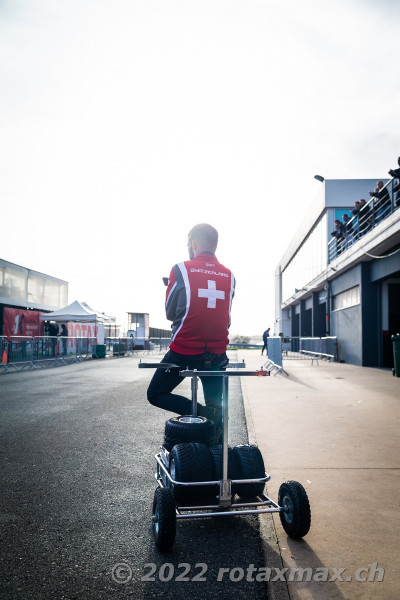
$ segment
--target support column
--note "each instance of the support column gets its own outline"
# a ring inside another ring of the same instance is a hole
[[[319,300],[319,292],[313,292],[312,297],[312,337],[319,337],[317,333],[318,329],[318,324],[316,323],[318,314]]]
[[[306,313],[305,301],[301,299],[300,304],[300,328],[299,326],[300,332],[300,337],[307,337],[307,333],[305,328],[306,326],[306,318],[305,311]]]
[[[326,301],[319,302],[324,299],[319,297],[322,295],[327,294],[327,290],[322,292],[314,292],[312,300],[312,337],[326,337]]]
[[[296,314],[296,307],[292,305],[291,310],[291,337],[300,337],[299,320],[299,316],[301,315]]]

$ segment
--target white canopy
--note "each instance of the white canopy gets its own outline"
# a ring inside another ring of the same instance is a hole
[[[96,313],[98,322],[107,323],[114,323],[116,322],[116,318],[105,314],[98,311],[90,307],[86,302],[82,302],[81,305],[87,310],[91,313]]]
[[[84,302],[74,301],[73,303],[63,308],[53,312],[45,313],[40,316],[40,321],[70,322],[89,322],[108,323],[115,322],[115,318],[108,316],[103,313],[100,313],[94,310]]]

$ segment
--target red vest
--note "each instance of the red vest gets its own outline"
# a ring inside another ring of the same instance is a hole
[[[177,353],[191,355],[202,354],[205,350],[220,354],[224,353],[229,342],[228,331],[230,324],[230,309],[235,287],[235,280],[231,271],[217,261],[214,255],[207,253],[201,253],[194,259],[175,265],[171,271],[166,296],[166,318],[172,321],[172,340],[169,348]]]

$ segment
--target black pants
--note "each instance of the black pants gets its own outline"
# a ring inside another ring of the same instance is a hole
[[[153,405],[180,415],[192,415],[192,401],[188,398],[171,392],[185,379],[179,375],[180,368],[172,368],[169,372],[162,369],[157,369],[151,381],[147,391],[148,401]],[[204,354],[200,355],[181,355],[169,349],[161,362],[177,364],[183,369],[188,368],[202,370],[224,370],[229,362],[226,353],[217,355]],[[197,403],[197,414],[218,422],[221,418],[222,404],[222,377],[200,377],[202,384],[206,406]]]

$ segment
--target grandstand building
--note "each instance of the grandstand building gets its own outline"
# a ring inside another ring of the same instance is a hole
[[[371,198],[368,192],[376,187],[376,179],[358,180],[322,180],[320,194],[276,268],[275,305],[275,334],[283,333],[285,337],[313,337],[336,336],[338,340],[339,359],[357,365],[380,367],[391,367],[393,363],[391,335],[400,332],[400,193],[397,180],[384,180],[384,187],[375,198]],[[334,220],[344,221],[343,214],[350,216],[350,224],[338,235]],[[354,217],[351,211],[359,199],[365,199],[367,203]]]
[[[25,336],[39,335],[41,331],[41,324],[39,319],[40,313],[56,310],[66,305],[68,297],[68,282],[21,266],[4,260],[0,258],[0,336],[20,335]]]

